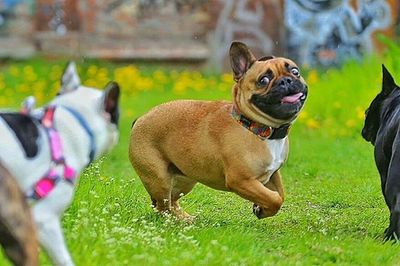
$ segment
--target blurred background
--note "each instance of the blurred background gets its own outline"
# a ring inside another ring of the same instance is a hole
[[[0,57],[26,59],[39,55],[118,60],[171,61],[189,62],[217,69],[227,69],[227,51],[232,40],[239,40],[245,42],[259,55],[275,55],[291,57],[299,63],[311,66],[330,66],[340,64],[343,60],[351,58],[360,58],[364,55],[376,52],[381,53],[384,47],[378,40],[378,36],[383,35],[393,39],[399,29],[398,22],[399,0],[209,0],[31,0],[0,0]]]
[[[66,62],[73,59],[77,62],[82,81],[85,85],[101,88],[110,80],[116,80],[124,91],[124,114],[129,121],[142,114],[155,105],[175,98],[230,99],[233,81],[229,64],[228,52],[231,41],[238,40],[247,44],[257,57],[270,55],[290,57],[301,67],[302,75],[308,83],[311,92],[306,107],[299,119],[299,126],[336,136],[358,136],[364,120],[364,111],[381,87],[381,63],[385,64],[398,81],[400,77],[399,13],[400,0],[172,0],[0,0],[0,107],[19,106],[23,98],[30,94],[34,94],[40,106],[50,100],[59,89],[59,80]]]

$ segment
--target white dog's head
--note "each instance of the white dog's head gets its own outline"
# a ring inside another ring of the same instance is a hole
[[[119,134],[118,132],[119,106],[118,104],[120,91],[118,83],[112,82],[108,83],[103,91],[94,88],[86,87],[82,85],[74,62],[70,62],[66,68],[61,79],[61,88],[57,97],[53,100],[51,104],[61,105],[65,107],[79,119],[83,121],[83,124],[87,124],[87,129],[94,139],[94,145],[96,146],[95,153],[92,159],[97,158],[112,148],[117,143]]]

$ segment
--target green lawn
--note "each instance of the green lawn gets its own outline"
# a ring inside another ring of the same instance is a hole
[[[84,83],[94,83],[112,78],[120,82],[122,87],[120,142],[109,155],[94,163],[81,177],[74,201],[63,218],[64,229],[69,248],[77,265],[332,265],[400,265],[400,245],[382,242],[383,232],[388,224],[389,213],[381,195],[379,176],[373,162],[373,147],[362,139],[359,133],[362,127],[363,111],[380,88],[380,60],[370,59],[359,64],[349,63],[341,69],[324,71],[306,70],[304,75],[309,84],[309,98],[304,112],[290,132],[290,152],[288,161],[282,170],[286,196],[286,200],[281,210],[275,217],[259,220],[252,214],[252,204],[231,193],[221,192],[199,185],[181,201],[184,208],[196,217],[195,224],[186,224],[175,220],[171,217],[160,217],[150,208],[150,200],[139,179],[132,169],[128,159],[128,141],[132,121],[155,105],[175,98],[216,99],[230,99],[231,75],[214,76],[202,74],[196,71],[176,72],[163,69],[131,68],[107,64],[102,68],[90,69],[103,63],[88,64],[81,67]],[[0,95],[7,96],[6,100],[0,98],[2,107],[17,107],[21,99],[30,94],[39,95],[39,102],[43,104],[56,93],[56,85],[46,86],[59,80],[59,63],[37,61],[3,66],[0,81],[5,86],[0,91]],[[26,64],[30,64],[36,76],[31,82],[19,74],[25,71]],[[46,83],[36,91],[29,90],[42,76]],[[46,255],[41,252],[41,264],[50,265]],[[8,265],[2,256],[0,265]]]

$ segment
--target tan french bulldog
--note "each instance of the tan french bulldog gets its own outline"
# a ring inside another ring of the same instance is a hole
[[[231,191],[254,203],[253,212],[259,219],[275,215],[283,203],[284,193],[279,170],[288,156],[288,130],[302,109],[307,96],[307,86],[294,62],[285,58],[264,57],[257,60],[245,44],[238,42],[233,42],[230,48],[230,59],[235,81],[232,91],[233,102],[213,101],[178,100],[159,105],[135,121],[132,127],[129,150],[129,156],[133,167],[150,195],[153,205],[158,211],[171,213],[180,218],[188,219],[192,217],[181,209],[178,203],[179,198],[191,191],[197,182],[218,190]]]

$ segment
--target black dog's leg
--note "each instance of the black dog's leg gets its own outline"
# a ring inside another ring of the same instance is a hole
[[[390,220],[390,224],[388,228],[386,229],[385,234],[385,240],[400,240],[400,194],[399,192],[396,196],[396,201],[392,209],[391,208]]]
[[[390,218],[390,224],[388,228],[385,233],[385,240],[394,239],[398,240],[400,237],[400,148],[399,133],[394,140],[392,153],[391,160],[389,165],[388,172],[384,193],[385,199],[391,213]]]

